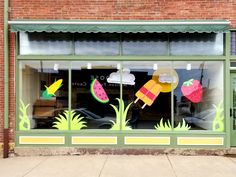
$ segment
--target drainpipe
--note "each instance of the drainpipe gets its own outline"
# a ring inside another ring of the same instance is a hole
[[[9,56],[8,31],[8,10],[9,0],[4,0],[4,122],[3,141],[3,158],[8,158],[9,146],[9,122],[8,118],[9,112],[8,113],[9,104],[8,99],[9,101],[9,92],[8,94],[9,88]]]

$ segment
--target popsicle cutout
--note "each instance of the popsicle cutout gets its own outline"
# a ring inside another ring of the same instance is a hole
[[[162,89],[162,88],[163,87],[154,80],[152,79],[150,80],[146,83],[137,91],[135,95],[137,98],[134,102],[134,104],[135,102],[136,104],[139,99],[142,100],[145,104],[140,108],[144,109],[146,105],[151,106],[157,97],[160,93]]]
[[[48,87],[45,85],[46,89],[42,94],[42,97],[45,99],[49,99],[54,96],[55,96],[55,92],[62,86],[63,79],[60,79],[56,81]]]

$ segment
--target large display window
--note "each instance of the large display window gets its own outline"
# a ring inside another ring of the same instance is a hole
[[[55,120],[60,118],[63,111],[68,109],[69,105],[69,89],[68,85],[69,81],[69,62],[64,62],[56,61],[58,62],[42,61],[20,61],[19,80],[19,90],[20,90],[18,103],[19,107],[19,127],[18,125],[19,130],[40,129],[50,129],[56,127]],[[60,127],[60,129],[67,129],[67,127]]]
[[[223,132],[225,129],[224,106],[224,66],[222,61],[131,61],[40,61],[19,61],[19,90],[18,109],[19,113],[18,122],[18,130],[43,129],[68,130],[103,129],[112,130],[131,130],[139,129],[154,130],[158,132],[165,131],[178,131],[203,130]]]
[[[174,119],[175,125],[181,124],[186,122],[191,130],[203,130],[224,131],[225,127],[224,122],[224,79],[224,75],[223,62],[198,61],[192,62],[173,62],[173,66],[178,74],[179,78],[179,83],[177,87],[174,91]]]

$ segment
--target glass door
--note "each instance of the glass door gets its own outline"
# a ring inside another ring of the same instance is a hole
[[[236,146],[236,73],[231,73],[231,107],[230,111],[231,121],[231,146]]]

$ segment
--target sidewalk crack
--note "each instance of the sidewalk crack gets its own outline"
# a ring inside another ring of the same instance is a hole
[[[24,177],[34,170],[35,169],[44,162],[48,159],[49,159],[49,157],[45,159],[41,159],[43,160],[41,161],[32,168],[21,177]]]
[[[109,155],[108,157],[108,154],[105,160],[101,169],[98,177],[101,177],[101,175],[106,163],[107,163]]]
[[[166,155],[167,158],[170,164],[172,169],[175,176],[176,177],[177,177],[177,175],[172,163],[171,160],[170,160],[168,155]]]

